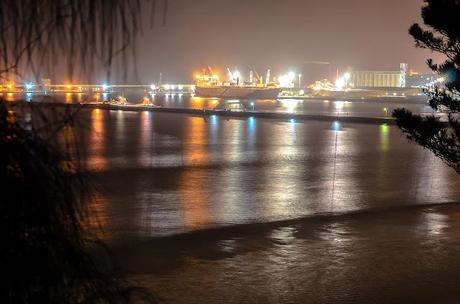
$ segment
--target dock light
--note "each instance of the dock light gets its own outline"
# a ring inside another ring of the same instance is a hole
[[[34,86],[34,85],[30,83],[26,83],[25,85],[25,89],[28,91],[32,90]]]
[[[154,91],[156,90],[156,85],[155,84],[151,84],[150,87],[151,90]]]
[[[182,85],[178,85],[178,90],[183,90],[183,86]]]
[[[290,121],[291,124],[295,124],[296,121],[295,118],[291,118]]]
[[[348,81],[351,77],[351,74],[348,72],[344,74],[344,79]]]
[[[337,79],[335,85],[336,89],[341,90],[343,90],[345,88],[346,82],[344,78],[342,77],[341,77]]]
[[[336,122],[335,120],[332,124],[332,129],[335,131],[340,131],[342,126],[341,127],[341,123],[340,122],[336,120]]]
[[[8,90],[12,90],[14,87],[14,83],[10,82],[8,82],[6,86]]]
[[[164,89],[168,91],[169,89],[170,91],[170,85],[168,84],[166,84],[162,87],[164,87]]]
[[[111,87],[109,85],[104,83],[102,86],[102,90],[105,91],[109,89]]]

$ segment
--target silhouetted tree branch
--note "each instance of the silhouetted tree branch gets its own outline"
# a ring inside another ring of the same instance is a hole
[[[447,58],[442,64],[435,64],[432,59],[427,59],[427,65],[445,80],[432,88],[428,88],[423,91],[429,98],[429,105],[441,115],[435,116],[422,117],[404,109],[395,110],[393,115],[397,120],[397,124],[408,137],[422,146],[430,150],[460,174],[460,127],[459,123],[460,99],[460,27],[458,21],[460,14],[460,0],[426,0],[422,10],[422,16],[425,24],[425,28],[415,23],[408,31],[414,37],[417,47],[424,48],[443,54]]]
[[[158,0],[27,0],[1,0],[0,5],[0,76],[4,77],[6,72],[20,73],[21,68],[32,68],[38,74],[46,67],[52,69],[58,59],[65,60],[69,77],[73,76],[76,66],[81,71],[91,73],[96,63],[101,64],[106,70],[109,78],[114,61],[114,57],[121,54],[122,66],[125,70],[131,57],[126,56],[126,50],[129,45],[133,57],[135,53],[135,40],[139,33],[142,25],[142,10],[147,5],[151,5],[153,13]],[[162,0],[164,8],[163,15],[163,24],[166,20],[167,0]]]
[[[74,136],[69,136],[74,126],[74,115],[69,110],[53,114],[50,109],[38,109],[34,104],[8,103],[0,99],[0,182],[2,193],[0,204],[0,234],[4,250],[0,250],[0,267],[3,279],[0,285],[0,303],[15,304],[111,303],[154,302],[153,296],[144,290],[133,286],[123,278],[102,242],[86,227],[87,221],[93,217],[87,209],[94,193],[78,155],[78,146]],[[107,69],[108,76],[115,56],[121,55],[125,70],[128,64],[127,50],[135,54],[135,40],[140,30],[142,5],[149,3],[155,8],[156,0],[1,0],[0,5],[0,79],[27,69],[33,70],[37,78],[43,69],[53,69],[58,59],[65,59],[70,78],[74,73],[76,66],[90,75],[97,60]],[[101,259],[96,260],[93,251],[103,247]],[[168,8],[164,5],[164,17]]]

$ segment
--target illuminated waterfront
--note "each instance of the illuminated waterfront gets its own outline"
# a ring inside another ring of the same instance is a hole
[[[389,98],[354,100],[339,100],[307,99],[309,100],[295,99],[263,100],[233,100],[213,98],[204,98],[196,97],[186,94],[181,94],[151,95],[145,92],[139,91],[128,91],[126,95],[127,104],[132,105],[148,104],[154,106],[166,108],[176,108],[195,109],[199,110],[206,109],[226,110],[235,111],[248,111],[303,114],[313,115],[336,116],[369,117],[390,117],[394,109],[403,107],[408,109],[415,113],[431,114],[432,110],[423,98],[416,97],[398,98]],[[52,97],[67,103],[76,103],[99,102],[107,101],[111,98],[117,98],[118,94],[108,93],[89,94],[77,93],[62,93],[60,94],[53,94]],[[40,95],[30,93],[26,94],[14,94],[10,93],[5,96],[9,100],[20,98],[30,101],[40,101],[43,97]]]

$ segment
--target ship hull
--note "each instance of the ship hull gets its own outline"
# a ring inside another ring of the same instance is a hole
[[[203,87],[198,87],[198,85],[195,89],[195,95],[200,97],[207,98],[213,98],[236,99],[277,99],[280,92],[280,88],[267,88],[247,87],[225,86]]]

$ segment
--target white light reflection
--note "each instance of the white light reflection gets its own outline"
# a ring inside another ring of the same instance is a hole
[[[327,151],[324,155],[327,159],[329,165],[325,165],[325,172],[327,172],[329,183],[329,191],[324,191],[329,193],[329,199],[326,195],[320,201],[330,202],[329,212],[340,212],[356,210],[360,204],[362,193],[359,185],[354,184],[356,181],[355,175],[360,168],[353,162],[355,154],[357,150],[356,145],[358,135],[356,129],[345,129],[340,121],[334,121],[331,125],[328,135]]]
[[[283,108],[285,108],[286,112],[290,113],[294,113],[296,109],[299,105],[301,102],[300,100],[290,99],[284,99],[286,100],[281,100],[281,102],[280,102]]]
[[[290,217],[298,202],[299,198],[304,197],[304,184],[297,182],[303,179],[305,173],[302,161],[303,147],[297,140],[297,124],[290,122],[279,124],[271,124],[268,129],[264,128],[262,129],[269,133],[268,145],[273,149],[270,154],[275,159],[271,159],[272,165],[265,165],[263,171],[261,178],[264,182],[264,192],[263,197],[271,197],[270,201],[266,201],[266,207],[263,211],[265,216],[269,218],[281,219]]]

